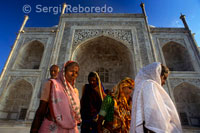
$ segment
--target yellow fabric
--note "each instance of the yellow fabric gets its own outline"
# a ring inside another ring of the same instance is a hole
[[[123,89],[125,87],[132,87],[130,88],[134,89],[134,80],[128,77],[125,78],[117,84],[118,85],[113,88],[114,92],[114,97],[118,98],[119,97],[120,89],[121,87]]]
[[[97,72],[93,72],[96,74],[98,81],[99,86],[99,90],[101,98],[102,102],[103,100],[106,95],[104,92],[100,79],[100,78]]]

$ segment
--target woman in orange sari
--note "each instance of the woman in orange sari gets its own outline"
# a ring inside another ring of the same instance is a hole
[[[101,109],[99,114],[98,125],[98,132],[117,133],[128,133],[130,128],[131,114],[131,109],[130,104],[131,96],[134,86],[134,81],[130,78],[126,78],[119,82],[115,88],[113,88],[113,93],[110,93],[112,94],[106,96],[102,104]],[[104,124],[102,124],[103,120],[105,120]]]

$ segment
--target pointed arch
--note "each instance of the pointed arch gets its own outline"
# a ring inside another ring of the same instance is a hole
[[[182,45],[178,43],[172,41],[168,43],[163,46],[162,49],[166,64],[170,69],[172,71],[194,71],[194,68],[193,68],[190,56],[186,48]]]
[[[77,53],[77,51],[81,46],[86,44],[92,41],[94,41],[100,38],[105,38],[113,40],[119,43],[125,47],[126,47],[128,51],[132,54],[133,54],[131,50],[130,50],[128,46],[128,45],[130,45],[125,42],[121,40],[120,39],[105,35],[102,34],[102,35],[97,36],[89,38],[83,41],[79,44],[76,46],[71,55],[71,58],[69,59],[73,59],[74,57]]]
[[[17,69],[39,69],[40,65],[44,50],[44,46],[40,41],[36,40],[35,40],[33,41],[32,41],[26,45],[21,48],[18,55],[16,60],[15,63],[14,68]]]
[[[183,82],[174,88],[174,96],[178,111],[179,111],[180,117],[183,125],[189,125],[196,126],[200,126],[200,88],[197,87],[189,83],[185,82]]]
[[[8,88],[7,96],[6,97],[4,101],[5,101],[5,105],[3,110],[8,113],[7,119],[20,119],[24,120],[26,117],[26,112],[28,108],[30,103],[33,90],[31,83],[30,83],[24,79],[20,79],[22,80],[18,80],[10,85]]]
[[[105,37],[104,35],[89,39],[80,44],[76,48],[73,52],[72,54],[72,58],[71,59],[76,61],[80,64],[81,68],[80,69],[80,73],[78,78],[78,82],[81,84],[82,83],[86,83],[88,74],[92,71],[98,71],[99,68],[103,68],[101,69],[107,71],[104,76],[105,78],[106,79],[102,79],[106,81],[104,84],[105,88],[108,89],[112,88],[118,81],[125,77],[132,77],[133,79],[134,74],[133,55],[131,51],[126,45],[119,41],[113,38],[106,36]]]

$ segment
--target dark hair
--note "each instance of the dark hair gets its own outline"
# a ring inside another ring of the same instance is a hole
[[[79,67],[79,64],[76,62],[71,62],[65,66],[65,71],[69,69],[70,67],[74,67],[75,66]]]
[[[50,68],[50,71],[53,67],[57,67],[59,70],[59,66],[54,64],[54,66],[53,64]]]
[[[89,82],[89,78],[93,77],[97,78],[97,76],[95,72],[90,72],[88,76],[88,80]]]
[[[168,67],[163,65],[162,63],[161,66],[161,76],[163,76],[165,74],[169,74],[170,71]]]

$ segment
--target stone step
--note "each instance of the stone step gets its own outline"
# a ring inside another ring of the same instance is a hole
[[[0,133],[29,133],[30,131],[30,127],[18,126],[14,127],[8,126],[3,126],[1,127],[0,128]]]
[[[22,122],[6,122],[0,121],[0,133],[29,133],[30,131],[31,123],[29,122],[24,122],[26,123]],[[184,126],[183,129],[183,133],[200,133],[200,128],[198,127],[190,127]],[[78,126],[79,130],[80,132],[80,126]]]

